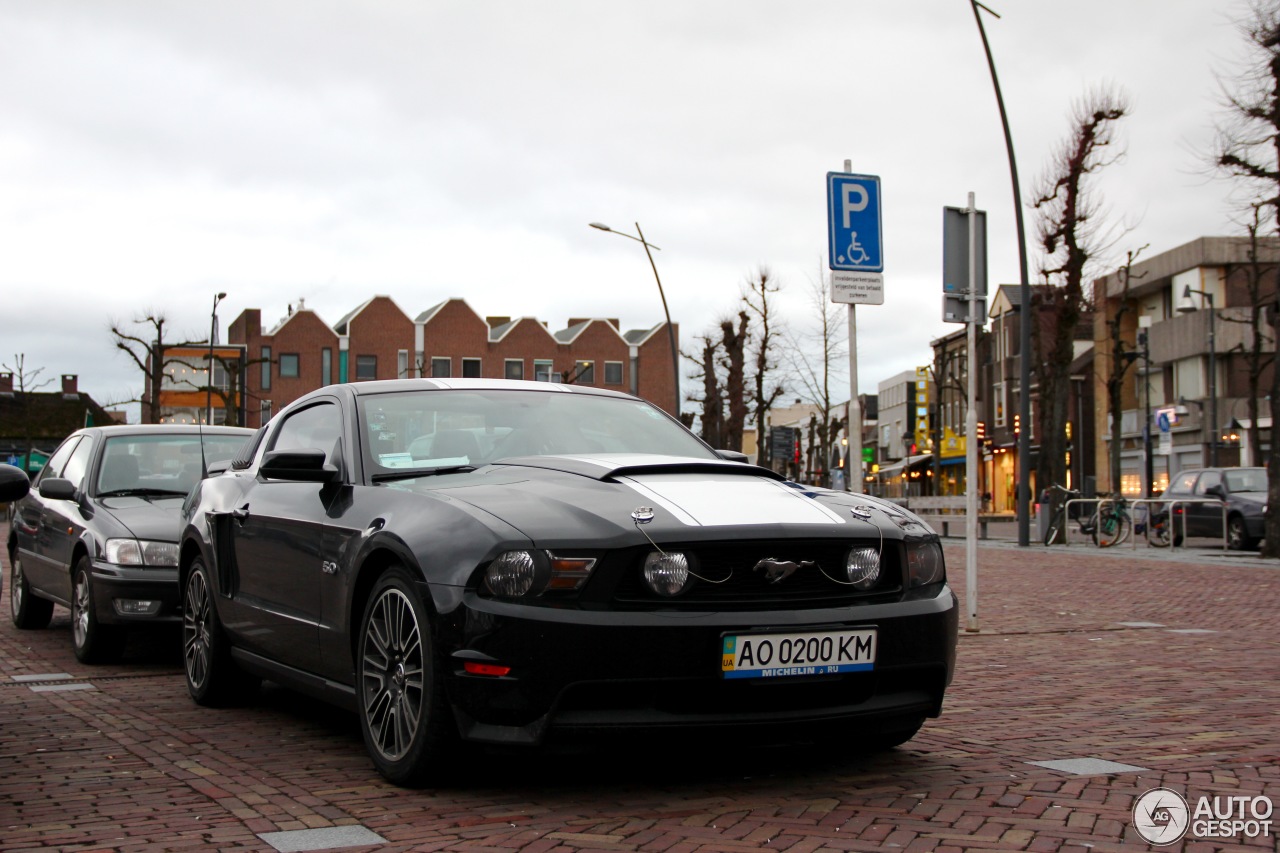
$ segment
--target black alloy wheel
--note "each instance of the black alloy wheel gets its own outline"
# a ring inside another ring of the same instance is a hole
[[[20,629],[39,629],[47,627],[51,620],[53,609],[53,602],[33,595],[25,575],[21,559],[11,552],[10,604],[12,623]]]
[[[102,624],[97,618],[92,584],[90,563],[87,556],[82,556],[76,563],[73,576],[72,603],[72,624],[73,646],[76,658],[83,663],[101,663],[112,662],[119,659],[124,649],[125,633],[121,627]]]
[[[392,782],[406,786],[423,784],[440,778],[449,766],[458,742],[456,728],[447,704],[432,641],[428,612],[420,600],[411,576],[401,567],[391,568],[378,579],[365,608],[357,649],[357,686],[361,727],[367,749],[379,773]]]
[[[189,693],[198,704],[211,707],[221,707],[251,696],[260,684],[260,679],[239,669],[230,656],[230,646],[218,618],[208,570],[201,559],[197,558],[191,565],[183,592],[182,609],[182,640],[185,676]]]

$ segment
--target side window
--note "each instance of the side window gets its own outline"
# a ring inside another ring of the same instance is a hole
[[[311,448],[325,451],[327,462],[336,464],[338,445],[341,434],[341,418],[337,405],[330,403],[321,403],[290,414],[281,425],[274,437],[270,450],[291,450]]]
[[[73,436],[65,441],[48,460],[41,471],[37,481],[47,478],[59,477],[80,440],[81,436]]]
[[[1222,480],[1221,472],[1217,471],[1205,471],[1200,478],[1196,485],[1196,494],[1200,496],[1204,496],[1209,488],[1213,486],[1220,485]]]
[[[88,438],[84,438],[79,442],[66,465],[61,476],[70,481],[78,490],[82,488],[89,461],[90,454],[93,448],[93,442]]]
[[[1192,493],[1195,481],[1199,475],[1199,471],[1192,471],[1179,474],[1173,481],[1167,491],[1167,494],[1177,494],[1188,495]]]

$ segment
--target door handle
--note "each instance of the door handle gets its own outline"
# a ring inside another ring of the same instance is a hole
[[[248,518],[249,514],[249,504],[247,503],[243,506],[233,510],[230,514],[232,517],[241,522]]]

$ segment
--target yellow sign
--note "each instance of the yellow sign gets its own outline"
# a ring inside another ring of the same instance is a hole
[[[958,435],[949,427],[944,427],[940,456],[943,458],[950,458],[960,456],[965,456],[967,449],[967,443],[965,435]]]

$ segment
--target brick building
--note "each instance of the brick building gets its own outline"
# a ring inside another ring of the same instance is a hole
[[[622,331],[616,319],[573,318],[563,330],[551,333],[546,323],[531,317],[481,316],[462,298],[450,298],[411,318],[389,296],[373,296],[330,327],[301,301],[273,328],[263,329],[260,309],[246,309],[228,326],[228,344],[245,346],[247,366],[244,383],[246,426],[257,427],[287,403],[323,385],[343,382],[416,377],[470,377],[527,379],[597,386],[636,394],[674,414],[679,413],[670,346],[664,322],[648,329]]]

